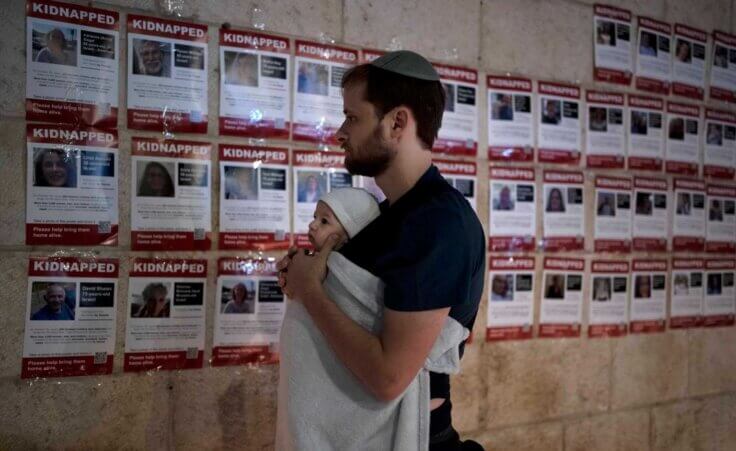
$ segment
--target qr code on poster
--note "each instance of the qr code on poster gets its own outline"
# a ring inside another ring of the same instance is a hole
[[[96,352],[94,355],[94,364],[96,365],[105,364],[107,360],[107,353],[105,352]]]
[[[97,224],[99,234],[106,234],[111,233],[111,225],[110,221],[102,221]]]
[[[188,347],[186,353],[186,359],[196,359],[198,355],[198,348],[194,347]]]
[[[194,231],[194,240],[204,240],[205,238],[205,232],[204,228],[195,228]]]

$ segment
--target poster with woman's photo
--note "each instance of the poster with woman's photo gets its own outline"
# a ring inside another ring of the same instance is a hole
[[[709,177],[733,180],[736,170],[736,114],[731,112],[706,108],[705,111],[705,140],[703,162],[703,173],[705,177]]]
[[[286,299],[279,286],[275,258],[256,259],[233,257],[221,257],[218,262],[218,273],[215,300],[215,315],[212,366],[222,366],[256,364],[272,364],[278,362],[278,351],[279,335],[286,307]]]
[[[698,176],[701,164],[700,143],[702,124],[700,117],[700,106],[694,105],[677,103],[667,101],[667,110],[666,163],[665,169],[667,173],[692,176]]]
[[[708,184],[706,188],[707,194],[706,233],[705,251],[713,253],[726,253],[733,254],[736,250],[736,186],[728,185]]]
[[[207,55],[208,29],[207,25],[129,14],[127,20],[127,78],[127,126],[131,129],[170,132],[207,133],[208,119],[208,66]]]
[[[668,243],[670,216],[670,197],[667,180],[658,178],[647,178],[636,176],[633,182],[634,189],[633,194],[632,249],[636,251],[651,252],[666,252],[668,248]]]
[[[344,120],[341,84],[343,75],[352,66],[358,63],[358,50],[346,47],[326,44],[310,41],[296,40],[294,87],[294,102],[292,124],[292,136],[293,140],[333,144],[338,144],[334,134]]]
[[[600,81],[628,86],[631,82],[633,67],[631,35],[632,29],[632,15],[630,11],[607,5],[595,4],[594,9],[593,25],[594,53],[594,77],[596,81]]]
[[[219,144],[220,188],[219,249],[266,250],[285,249],[289,247],[291,218],[289,204],[289,153],[287,148],[282,148]]]
[[[133,250],[209,250],[211,246],[211,143],[201,142],[133,137],[131,145],[132,160],[131,165],[131,246]]]
[[[584,174],[579,171],[545,171],[542,196],[543,218],[543,249],[548,252],[561,251],[578,251],[584,249],[585,222],[584,195]]]
[[[538,103],[540,110],[537,131],[538,161],[542,163],[556,163],[570,165],[579,165],[581,150],[580,115],[580,88],[574,85],[539,81],[538,86]]]
[[[220,85],[219,134],[224,135],[279,139],[288,139],[290,130],[291,96],[290,40],[284,37],[256,32],[221,28],[219,33]]]
[[[631,215],[632,207],[631,203],[632,189],[631,179],[622,177],[611,177],[597,176],[595,180],[595,193],[596,199],[594,229],[594,248],[596,252],[607,252],[628,253],[631,249]]]
[[[671,69],[671,25],[651,18],[638,16],[638,37],[636,51],[637,56],[635,85],[638,89],[664,95],[668,95],[670,91]]]
[[[704,182],[700,180],[683,179],[678,178],[674,180],[674,219],[672,223],[672,249],[676,252],[700,252],[704,250],[706,222],[706,187]]]
[[[732,103],[736,103],[736,35],[725,33],[721,31],[713,31],[713,51],[710,72],[710,90],[709,95],[712,99],[725,101]]]
[[[628,328],[629,270],[629,262],[617,260],[592,260],[591,265],[588,318],[588,336],[594,338],[608,336],[614,337],[626,335]]]
[[[630,333],[653,333],[664,332],[666,327],[667,303],[667,291],[668,263],[666,259],[648,260],[639,260],[635,259],[632,263],[632,272],[631,277],[632,289],[630,309],[629,326]]]
[[[124,372],[136,372],[154,370],[172,370],[202,368],[204,355],[207,269],[207,259],[182,259],[132,258],[128,288],[128,302],[126,308],[126,324]]]
[[[26,245],[118,245],[118,172],[119,168],[118,137],[116,132],[68,125],[27,124],[26,222]]]
[[[117,259],[107,258],[57,257],[30,257],[28,264],[28,284],[21,378],[40,378],[111,374],[114,360],[116,321],[116,295],[119,264]]]
[[[678,23],[674,25],[672,69],[672,94],[699,100],[704,99],[706,58],[708,46],[708,37],[707,32]]]
[[[535,259],[524,257],[491,257],[489,261],[489,300],[487,312],[486,341],[496,341],[528,339],[532,338],[534,310],[534,295]]]
[[[30,121],[87,126],[109,129],[117,127],[119,81],[119,12],[46,0],[27,0],[26,5],[26,119]]]
[[[702,308],[704,292],[704,260],[693,258],[673,258],[671,266],[671,285],[670,325],[671,329],[698,327],[702,326]]]
[[[540,323],[538,337],[544,338],[579,337],[581,332],[583,297],[583,279],[586,262],[582,259],[545,257],[542,284]]]
[[[433,159],[433,163],[439,170],[442,176],[465,197],[473,209],[477,214],[477,195],[476,191],[477,185],[477,167],[475,161]]]
[[[477,99],[478,83],[478,74],[477,70],[464,67],[439,64],[434,64],[446,93],[444,113],[442,119],[442,123],[433,147],[434,152],[475,157],[478,149],[478,103]]]
[[[487,79],[488,131],[488,159],[492,161],[509,161],[534,162],[533,107],[534,103],[532,91],[532,80],[525,78],[497,76],[488,75]]]
[[[624,94],[587,90],[586,95],[587,105],[586,150],[586,166],[590,168],[617,169],[623,169],[626,161],[626,147],[624,117],[625,119]]]
[[[628,94],[627,98],[630,118],[629,123],[628,144],[628,168],[635,170],[645,170],[661,172],[664,166],[663,162],[665,157],[664,136],[663,129],[665,122],[664,101],[659,98]]]
[[[497,167],[491,166],[489,172],[489,251],[533,251],[536,247],[536,191],[535,172],[533,168],[519,167]]]
[[[734,288],[734,278],[736,274],[736,260],[729,258],[727,259],[709,259],[705,261],[705,277],[706,285],[704,293],[703,308],[703,327],[714,327],[733,326],[736,312],[736,292]]]

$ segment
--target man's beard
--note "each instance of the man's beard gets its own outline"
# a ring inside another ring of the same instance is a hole
[[[396,151],[388,147],[382,138],[380,125],[377,125],[367,141],[363,144],[359,146],[353,147],[345,145],[347,152],[345,163],[346,168],[351,174],[371,177],[375,177],[383,173],[388,167],[396,155]]]

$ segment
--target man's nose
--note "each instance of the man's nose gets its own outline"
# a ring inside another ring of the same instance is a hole
[[[347,140],[347,136],[343,131],[341,126],[335,133],[335,137],[337,140],[341,145]]]

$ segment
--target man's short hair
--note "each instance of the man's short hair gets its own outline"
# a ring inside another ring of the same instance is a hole
[[[342,88],[361,83],[365,83],[365,92],[364,99],[373,105],[379,119],[383,118],[391,110],[399,106],[405,106],[412,112],[417,124],[417,135],[426,150],[431,150],[441,125],[444,110],[446,93],[440,82],[423,80],[406,76],[367,64],[362,64],[352,68],[345,73],[342,79]]]

